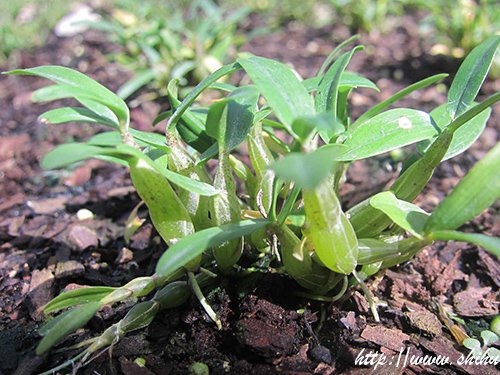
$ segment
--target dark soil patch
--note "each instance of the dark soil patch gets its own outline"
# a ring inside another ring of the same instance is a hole
[[[374,277],[368,284],[380,306],[382,323],[374,323],[364,296],[354,289],[343,302],[329,305],[303,300],[290,293],[298,286],[276,274],[239,282],[227,281],[209,295],[209,302],[221,317],[224,329],[218,331],[194,299],[181,308],[160,313],[148,329],[126,336],[110,350],[102,353],[78,373],[85,374],[186,374],[195,362],[207,364],[211,374],[334,374],[370,374],[376,371],[382,374],[497,374],[493,366],[459,366],[456,360],[464,351],[439,319],[436,303],[485,328],[489,317],[499,312],[500,267],[497,260],[479,248],[452,243],[426,248],[412,261]],[[39,358],[33,354],[39,337],[36,331],[44,320],[39,309],[63,289],[78,285],[121,285],[135,277],[151,274],[163,248],[150,224],[144,225],[126,246],[123,237],[123,227],[128,214],[138,201],[125,169],[92,160],[72,170],[51,172],[40,171],[39,160],[52,146],[73,139],[85,139],[97,131],[94,127],[71,125],[60,128],[41,124],[36,118],[50,106],[30,104],[30,92],[43,84],[40,80],[8,76],[0,80],[0,354],[0,373],[32,374],[49,369],[70,357],[74,352],[58,352]],[[458,62],[427,54],[429,46],[418,38],[414,18],[408,17],[388,35],[364,35],[360,41],[367,46],[367,54],[357,54],[349,68],[375,80],[382,93],[360,91],[352,94],[353,116],[357,116],[372,105],[411,83],[438,72],[455,72]],[[106,60],[105,54],[114,48],[97,33],[88,33],[73,39],[50,38],[45,48],[23,53],[19,68],[47,64],[60,64],[79,69],[114,90],[127,79],[127,74]],[[346,29],[338,27],[315,30],[292,23],[282,32],[256,39],[246,47],[249,51],[292,63],[303,76],[313,75],[331,49],[349,35]],[[496,106],[486,131],[467,153],[442,164],[418,201],[426,209],[433,208],[458,180],[497,140],[500,127],[500,108]],[[398,166],[388,159],[369,163],[354,163],[343,191],[344,204],[349,207],[390,182]],[[413,355],[448,356],[455,364],[440,366],[412,363],[405,366],[357,366],[354,359],[369,351],[397,357],[401,347]],[[128,305],[103,310],[82,330],[71,336],[66,347],[98,334],[125,315]],[[434,87],[417,92],[399,104],[425,110],[444,102],[446,95]],[[498,236],[500,232],[500,205],[496,204],[466,228]],[[147,105],[133,109],[134,127],[145,128],[161,108]],[[487,81],[480,95],[485,96],[500,88],[500,81]],[[94,216],[84,220],[77,218],[83,208],[91,210]],[[138,357],[146,359],[146,367],[140,367],[135,361]]]

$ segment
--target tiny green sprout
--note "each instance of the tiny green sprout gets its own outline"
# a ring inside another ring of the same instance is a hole
[[[483,356],[487,356],[489,358],[493,361],[497,361],[500,360],[500,352],[497,348],[491,347],[493,345],[499,342],[500,339],[498,335],[493,332],[489,330],[483,330],[480,335],[482,340],[482,345],[481,341],[475,338],[466,338],[462,344],[471,351],[471,355],[475,358],[479,358]]]
[[[194,362],[189,368],[189,374],[192,375],[209,375],[210,373],[210,371],[208,365],[204,363],[200,362]]]
[[[130,280],[121,288],[89,287],[60,294],[44,307],[46,313],[65,311],[43,326],[38,354],[46,353],[77,329],[82,327],[103,307],[131,300],[132,305],[125,317],[108,328],[99,336],[82,343],[83,351],[73,359],[85,363],[101,350],[111,347],[128,333],[149,326],[160,310],[180,306],[193,294],[220,330],[222,323],[204,296],[227,279],[238,281],[249,275],[258,278],[267,272],[279,273],[293,282],[291,292],[304,298],[333,303],[344,298],[348,288],[360,288],[365,293],[374,319],[378,320],[380,307],[364,280],[380,271],[408,261],[426,246],[441,240],[463,241],[479,246],[500,257],[500,238],[459,229],[500,199],[500,142],[480,159],[432,212],[427,212],[413,202],[421,193],[441,162],[465,151],[483,132],[494,104],[500,101],[500,91],[477,103],[476,99],[500,44],[500,36],[492,36],[476,47],[464,61],[453,80],[445,103],[430,112],[411,108],[394,108],[394,103],[418,90],[436,84],[447,75],[440,74],[418,81],[377,104],[355,119],[351,117],[349,94],[360,87],[379,91],[374,82],[347,70],[352,56],[363,49],[359,46],[342,53],[348,42],[335,50],[315,76],[303,79],[287,65],[268,58],[246,55],[208,75],[180,101],[175,80],[166,86],[172,110],[159,116],[156,122],[167,120],[165,135],[140,131],[130,127],[130,109],[120,97],[84,75],[67,68],[49,66],[13,71],[8,74],[35,75],[51,80],[55,84],[36,90],[34,100],[45,101],[71,97],[81,106],[58,108],[41,115],[47,122],[81,122],[108,126],[111,131],[99,134],[85,142],[60,145],[46,155],[42,162],[43,168],[60,168],[92,157],[117,163],[129,169],[132,182],[149,213],[149,217],[167,249],[158,260],[154,274]],[[387,190],[374,192],[365,200],[351,207],[345,207],[340,191],[352,162],[372,158],[385,158],[392,153],[402,158],[403,167]],[[483,344],[476,339],[468,339],[463,344],[477,355],[498,340],[500,319],[492,320],[492,331],[482,333]],[[239,87],[220,83],[220,79],[237,72],[248,76]],[[137,208],[131,212],[126,233],[127,241],[138,225]],[[201,105],[200,95],[216,89],[219,100]],[[206,364],[196,363],[190,368],[193,373],[209,373]],[[496,349],[489,347],[488,356],[496,355]],[[68,359],[58,370],[74,363]],[[408,145],[418,152],[409,155]]]
[[[140,367],[145,367],[146,365],[146,359],[142,357],[139,357],[135,359],[134,362],[136,364]]]
[[[500,315],[496,315],[492,320],[490,324],[490,330],[496,334],[496,335],[500,336]]]

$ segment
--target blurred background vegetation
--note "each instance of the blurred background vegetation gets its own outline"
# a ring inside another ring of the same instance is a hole
[[[403,16],[410,13],[418,15],[420,32],[428,38],[430,36],[437,52],[460,57],[465,55],[482,40],[500,30],[500,8],[497,0],[376,0],[207,0],[95,0],[83,1],[53,0],[0,1],[0,63],[5,64],[15,58],[16,52],[43,44],[58,22],[66,15],[75,10],[76,4],[87,4],[93,13],[97,13],[101,18],[97,21],[93,20],[91,27],[100,29],[108,34],[110,40],[122,46],[122,54],[112,57],[133,71],[136,81],[122,92],[123,96],[129,95],[139,87],[150,82],[152,71],[160,73],[160,77],[177,78],[195,83],[199,78],[233,56],[236,50],[255,34],[248,33],[248,17],[261,25],[254,33],[271,32],[292,21],[316,28],[338,23],[347,26],[352,34],[373,32],[386,33],[405,20]]]

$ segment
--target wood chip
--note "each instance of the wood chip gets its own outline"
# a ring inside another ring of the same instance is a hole
[[[56,267],[55,276],[56,279],[60,279],[78,276],[84,274],[85,270],[84,266],[80,262],[72,260],[67,260],[69,261],[58,262]]]
[[[437,356],[445,357],[449,359],[451,366],[462,371],[467,374],[474,375],[489,375],[498,374],[498,371],[492,367],[484,365],[476,365],[464,364],[463,361],[467,356],[454,348],[454,343],[443,336],[439,336],[432,340],[432,341],[425,338],[421,338],[420,345]]]
[[[27,204],[36,214],[47,215],[52,214],[58,211],[64,210],[66,202],[68,201],[68,197],[64,196],[59,197],[40,200],[28,200]]]
[[[440,321],[437,316],[425,309],[417,311],[405,312],[404,314],[408,321],[411,326],[419,331],[419,333],[432,337],[442,334],[442,326]]]
[[[68,236],[68,240],[73,247],[79,252],[81,252],[88,248],[93,247],[98,247],[98,238],[96,232],[83,225],[74,225],[71,229]]]
[[[36,321],[42,320],[44,316],[41,308],[54,297],[54,275],[47,269],[40,270],[33,270],[28,294],[29,312],[31,317]]]
[[[454,294],[453,301],[454,307],[458,315],[468,317],[478,317],[493,316],[499,314],[499,303],[489,287],[479,288],[472,288],[470,287],[464,291]]]
[[[385,347],[394,351],[399,352],[404,346],[404,342],[410,340],[410,336],[397,329],[391,329],[381,326],[367,326],[361,334],[362,338],[369,341]]]

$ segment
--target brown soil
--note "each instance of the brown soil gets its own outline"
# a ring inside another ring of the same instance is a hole
[[[371,280],[369,286],[380,305],[381,323],[374,322],[362,293],[353,289],[342,303],[329,304],[307,301],[291,293],[298,286],[276,274],[237,282],[222,281],[221,287],[209,293],[208,300],[221,317],[224,329],[217,331],[197,302],[191,301],[181,308],[160,313],[150,327],[127,336],[109,351],[103,352],[78,373],[85,374],[185,374],[194,362],[207,364],[211,374],[338,374],[483,374],[498,373],[492,366],[458,366],[456,359],[466,352],[437,317],[436,301],[481,330],[499,310],[500,267],[498,260],[476,247],[456,243],[438,244],[424,250],[412,261],[389,270]],[[40,169],[39,160],[54,144],[88,138],[97,129],[83,125],[47,126],[37,121],[37,117],[52,105],[30,103],[30,93],[45,83],[35,78],[4,76],[0,81],[0,309],[0,374],[31,374],[50,369],[76,353],[72,351],[55,352],[40,358],[35,356],[34,349],[39,339],[37,331],[44,318],[39,309],[63,289],[73,285],[121,285],[134,277],[151,274],[163,248],[150,224],[143,225],[126,247],[123,238],[123,224],[138,200],[125,169],[101,162],[89,161],[72,170],[47,172]],[[349,68],[372,79],[381,89],[381,94],[359,91],[352,95],[353,117],[410,83],[435,73],[456,71],[458,61],[428,55],[429,45],[419,38],[414,18],[407,17],[387,35],[364,35],[360,42],[369,48],[354,58]],[[114,90],[127,79],[128,74],[106,60],[106,54],[115,48],[96,32],[70,39],[50,38],[43,48],[22,53],[18,67],[24,68],[45,64],[65,65],[82,71]],[[333,47],[349,36],[347,30],[341,27],[316,30],[292,23],[283,31],[254,40],[245,48],[254,53],[291,63],[304,77],[313,74]],[[430,210],[476,161],[497,142],[500,125],[500,109],[497,105],[485,133],[467,153],[442,164],[417,203]],[[389,182],[397,165],[389,159],[371,163],[353,163],[342,197],[347,208]],[[356,356],[368,352],[398,355],[402,346],[413,355],[445,356],[453,360],[453,365],[363,366],[355,365]],[[123,317],[128,306],[103,310],[82,330],[71,336],[65,346],[99,334],[104,328]],[[496,204],[467,226],[468,230],[500,236],[500,205]],[[401,105],[427,110],[445,101],[445,94],[434,87],[410,96]],[[153,103],[136,107],[132,113],[134,127],[146,128],[161,108]],[[486,81],[481,97],[500,89],[500,81]],[[78,220],[76,214],[81,207],[89,209],[96,215],[92,219]],[[139,357],[145,358],[147,367],[141,367],[133,361]]]

